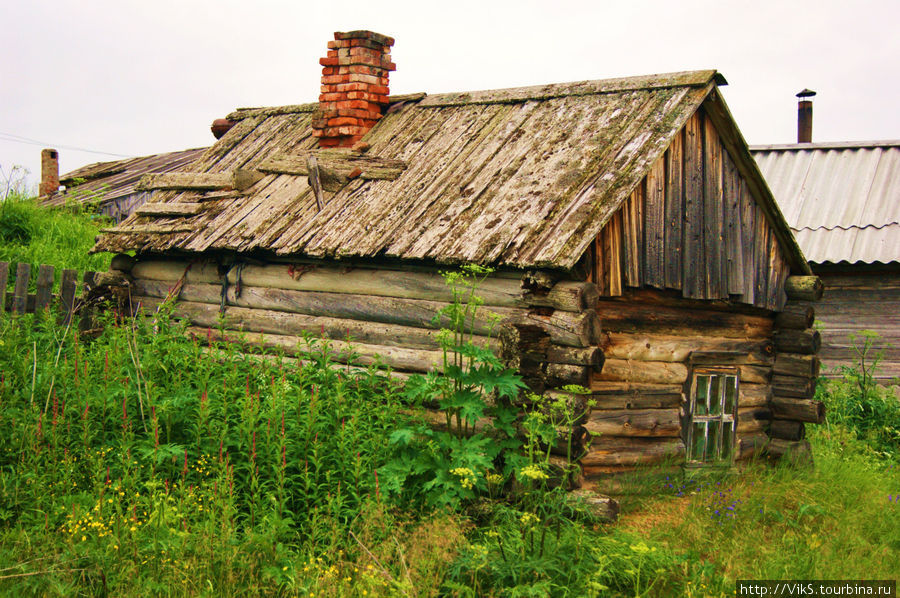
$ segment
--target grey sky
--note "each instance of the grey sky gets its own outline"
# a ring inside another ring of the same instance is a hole
[[[335,30],[370,29],[397,38],[392,55],[399,69],[391,75],[391,93],[460,91],[497,88],[717,67],[731,83],[722,93],[749,143],[794,142],[796,133],[796,92],[807,86],[816,91],[813,139],[823,141],[900,138],[900,112],[896,109],[900,86],[900,1],[867,1],[661,1],[653,0],[576,2],[563,0],[368,2],[336,0],[330,2],[201,0],[27,1],[0,0],[4,25],[0,43],[0,166],[6,174],[14,164],[31,170],[30,183],[37,183],[41,146],[8,141],[9,134],[44,142],[60,150],[61,172],[116,157],[65,149],[70,146],[135,156],[209,145],[213,140],[208,124],[239,106],[281,105],[317,100],[321,58]]]

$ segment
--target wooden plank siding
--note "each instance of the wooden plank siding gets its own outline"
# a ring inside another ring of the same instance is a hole
[[[600,233],[594,245],[595,256],[593,278],[604,297],[622,296],[624,288],[679,289],[686,298],[710,300],[729,300],[775,311],[781,310],[786,300],[783,286],[790,270],[777,238],[762,209],[752,196],[735,163],[723,145],[714,125],[701,108],[691,117],[666,151]]]

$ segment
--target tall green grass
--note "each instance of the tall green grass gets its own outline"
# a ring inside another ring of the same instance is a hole
[[[63,268],[100,271],[108,269],[111,255],[107,254],[88,254],[100,229],[108,223],[104,218],[82,211],[75,207],[60,209],[50,209],[40,206],[35,199],[12,192],[6,199],[0,202],[0,260],[12,263],[23,262],[37,266],[43,264],[57,266],[57,277]]]

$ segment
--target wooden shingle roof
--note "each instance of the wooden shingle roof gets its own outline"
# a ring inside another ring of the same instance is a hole
[[[514,267],[573,268],[590,243],[721,79],[713,70],[503,90],[394,98],[395,104],[364,139],[371,147],[365,155],[406,165],[393,180],[354,178],[334,193],[326,192],[320,211],[306,175],[270,172],[245,191],[167,191],[163,201],[203,205],[197,214],[180,217],[134,216],[99,239],[95,251],[205,252],[211,250],[289,256],[365,258],[383,257],[444,263],[475,262]],[[317,104],[240,110],[228,116],[238,123],[191,166],[201,173],[227,173],[239,169],[255,170],[282,159],[300,162],[317,148],[309,125]],[[321,152],[320,162],[330,157]]]

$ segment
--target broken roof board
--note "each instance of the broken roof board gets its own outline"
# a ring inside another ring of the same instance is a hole
[[[814,263],[887,263],[900,261],[900,141],[817,143],[751,147],[752,152],[808,259]]]
[[[129,225],[165,227],[171,220],[134,217],[100,240],[95,250],[274,252],[283,256],[392,258],[436,261],[440,263],[476,262],[515,267],[572,268],[611,216],[622,204],[691,115],[715,93],[715,82],[722,80],[714,70],[461,94],[443,94],[395,106],[366,136],[371,155],[405,161],[409,167],[394,181],[352,181],[334,195],[326,194],[326,206],[319,213],[305,176],[268,174],[244,196],[209,201],[203,214],[173,223],[193,230],[168,234],[127,233]],[[254,168],[267,158],[315,149],[317,141],[309,135],[313,104],[282,108],[240,110],[228,116],[239,122],[193,165],[197,172],[222,172],[237,168]],[[734,158],[759,185],[761,198],[796,270],[805,271],[805,261],[720,98],[718,127],[732,128],[727,132],[748,159]],[[203,195],[171,192],[168,201],[197,201]]]

